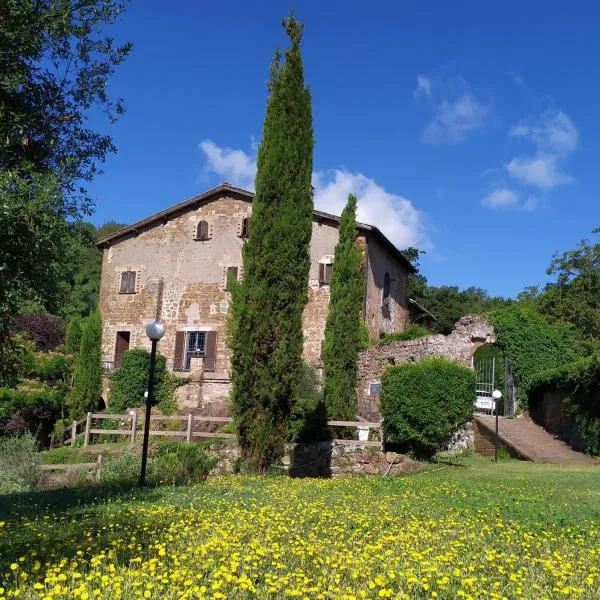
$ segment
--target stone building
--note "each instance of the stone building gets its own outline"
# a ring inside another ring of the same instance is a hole
[[[165,326],[165,335],[159,345],[159,351],[166,356],[169,368],[184,375],[188,372],[199,388],[183,403],[191,406],[207,400],[227,397],[229,390],[229,353],[226,341],[230,295],[226,288],[227,272],[231,273],[239,279],[243,278],[241,250],[250,226],[252,193],[225,183],[100,239],[97,244],[103,251],[102,274],[99,304],[103,321],[102,351],[105,370],[118,366],[122,352],[134,347],[151,348],[145,333],[145,324],[158,317]],[[406,280],[413,268],[393,244],[374,226],[358,223],[358,239],[365,249],[365,275],[363,316],[372,339],[384,333],[404,330],[407,322]],[[303,317],[305,360],[318,367],[321,361],[321,350],[329,299],[329,287],[334,251],[338,238],[339,217],[314,210],[310,253],[309,298]]]

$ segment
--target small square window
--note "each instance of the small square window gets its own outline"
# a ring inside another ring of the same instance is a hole
[[[368,395],[372,397],[375,397],[380,395],[381,389],[381,384],[380,382],[376,382],[374,383],[370,383],[368,389]]]

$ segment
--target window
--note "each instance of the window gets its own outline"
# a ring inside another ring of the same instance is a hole
[[[372,382],[374,383],[369,383],[368,394],[371,397],[375,397],[380,395],[381,389],[381,383],[379,382]]]
[[[390,297],[391,281],[389,273],[386,272],[384,276],[383,290],[382,295],[382,311],[389,313],[390,309]]]
[[[123,271],[121,274],[120,293],[131,294],[136,292],[136,271]]]
[[[249,217],[244,217],[242,220],[241,228],[240,233],[240,237],[244,238],[244,239],[248,238],[249,233],[250,219]]]
[[[190,331],[186,332],[180,331],[176,332],[175,351],[173,366],[173,371],[189,371],[191,366],[191,359],[194,357],[202,357],[204,360],[204,371],[214,371],[216,363],[216,347],[217,333],[213,331]]]
[[[115,354],[114,364],[115,368],[119,366],[121,362],[122,354],[129,350],[130,340],[130,331],[117,331],[116,335]]]
[[[231,276],[237,280],[238,280],[238,272],[239,270],[237,266],[228,266],[225,272],[225,284],[224,286],[227,291],[231,291],[229,289],[229,276]]]
[[[331,280],[333,264],[331,262],[325,263],[321,262],[319,265],[319,285],[329,285]]]
[[[207,221],[203,220],[198,223],[196,233],[196,240],[204,241],[209,239],[209,225]]]

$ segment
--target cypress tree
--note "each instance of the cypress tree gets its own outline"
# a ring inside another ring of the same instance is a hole
[[[336,246],[330,288],[330,300],[325,332],[323,355],[323,386],[324,400],[330,419],[345,419],[350,420],[355,418],[357,401],[356,388],[358,351],[361,345],[361,313],[363,297],[364,275],[362,268],[363,253],[361,248],[356,242],[356,198],[351,194],[341,217],[339,231],[339,240]]]
[[[101,319],[99,311],[94,311],[85,320],[82,332],[80,347],[75,366],[73,380],[73,386],[68,401],[70,418],[78,418],[85,412],[96,408],[101,395],[102,387],[101,335]]]
[[[307,299],[313,207],[311,185],[313,148],[312,115],[310,92],[305,85],[300,47],[303,26],[291,17],[282,22],[292,44],[283,57],[277,50],[272,64],[269,88],[270,92],[257,161],[256,192],[252,205],[252,217],[248,240],[243,249],[244,281],[238,286],[232,284],[232,316],[230,334],[232,357],[232,403],[242,455],[252,469],[260,473],[282,456],[292,404],[292,398],[299,376],[303,343],[302,315]]]

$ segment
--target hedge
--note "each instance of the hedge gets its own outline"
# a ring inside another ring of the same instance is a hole
[[[584,442],[586,451],[593,455],[600,455],[600,356],[594,355],[557,368],[544,371],[538,374],[530,386],[530,393],[532,397],[548,388],[561,389],[565,395],[563,406],[565,413],[573,418],[577,427],[579,435]]]
[[[455,432],[472,418],[476,397],[475,392],[475,373],[457,362],[442,358],[428,358],[418,363],[406,363],[388,367],[382,378],[381,401],[386,441],[397,442],[403,451],[412,451],[416,456],[429,458],[449,445]]]

